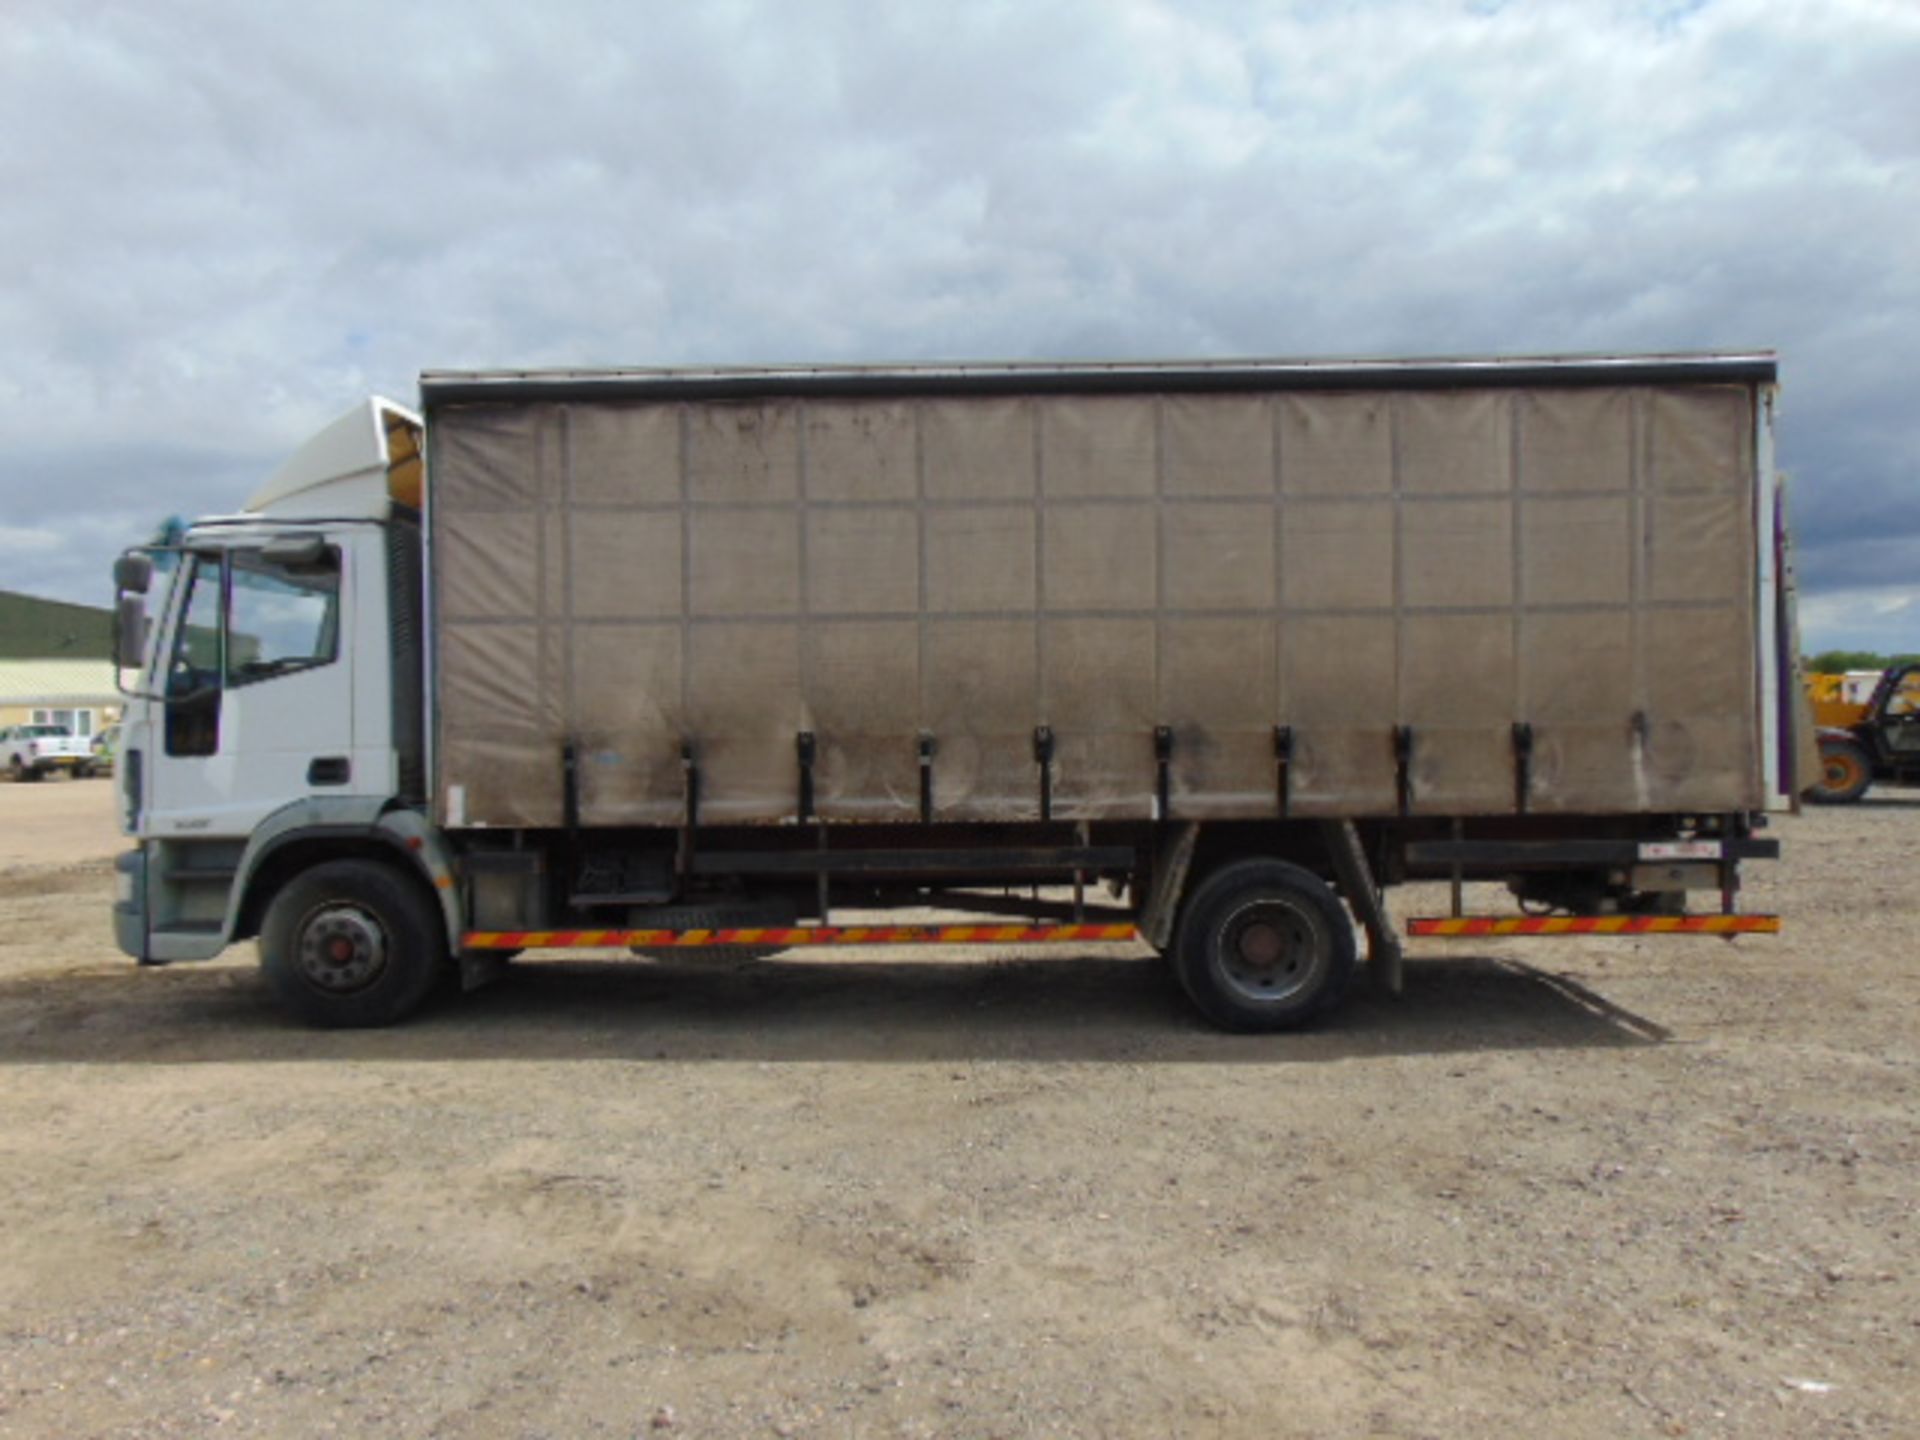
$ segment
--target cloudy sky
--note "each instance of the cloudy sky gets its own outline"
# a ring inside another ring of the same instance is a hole
[[[1783,356],[1782,464],[1794,475],[1808,645],[1920,646],[1920,0],[1509,0],[1178,0],[797,0],[566,4],[4,0],[0,24],[0,586],[100,603],[110,556],[166,516],[232,509],[296,442],[370,390],[410,398],[420,368],[539,364],[1454,353],[1773,347]]]

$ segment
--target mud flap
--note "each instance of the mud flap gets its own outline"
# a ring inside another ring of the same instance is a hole
[[[1356,827],[1349,820],[1321,821],[1321,830],[1339,887],[1367,935],[1369,971],[1376,987],[1389,994],[1399,995],[1403,989],[1403,950],[1387,919],[1382,897],[1374,882]]]
[[[482,950],[465,949],[458,954],[459,979],[462,993],[471,993],[491,985],[506,975],[510,957],[501,953]]]
[[[1170,943],[1174,924],[1196,848],[1200,827],[1195,821],[1178,824],[1173,834],[1163,841],[1155,855],[1150,892],[1139,922],[1140,935],[1155,949],[1164,952]]]

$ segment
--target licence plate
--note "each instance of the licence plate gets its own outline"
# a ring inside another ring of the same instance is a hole
[[[1695,840],[1693,841],[1643,842],[1639,847],[1639,856],[1642,860],[1655,861],[1696,860],[1717,860],[1722,858],[1721,842],[1713,840]]]

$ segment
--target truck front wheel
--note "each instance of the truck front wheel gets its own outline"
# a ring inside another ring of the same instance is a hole
[[[1238,1032],[1266,1032],[1304,1027],[1339,1003],[1350,983],[1357,957],[1353,926],[1341,901],[1320,878],[1297,866],[1275,860],[1245,860],[1226,865],[1202,881],[1185,904],[1170,959],[1183,988],[1200,1011],[1217,1026]]]
[[[387,865],[366,860],[339,860],[322,863],[290,880],[271,901],[260,930],[260,955],[263,974],[279,1000],[306,1023],[327,1028],[359,1028],[389,1025],[407,1017],[422,1005],[448,967],[447,940],[435,905],[419,884]]]

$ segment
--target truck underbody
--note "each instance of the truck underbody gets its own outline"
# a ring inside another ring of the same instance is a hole
[[[1445,881],[1452,901],[1440,917],[1407,920],[1408,931],[1424,935],[1768,932],[1777,922],[1735,910],[1742,860],[1777,858],[1778,842],[1755,835],[1755,816],[1590,816],[1045,823],[985,825],[735,827],[434,833],[417,812],[396,807],[372,823],[297,826],[243,864],[240,845],[176,840],[155,848],[153,869],[125,856],[121,924],[123,945],[140,947],[150,906],[175,914],[156,930],[185,951],[142,954],[149,963],[195,958],[249,937],[275,944],[274,905],[293,880],[325,867],[377,873],[440,903],[432,917],[445,939],[427,951],[471,985],[497,974],[495,962],[527,949],[723,950],[744,959],[812,945],[1143,942],[1172,958],[1194,1001],[1223,1028],[1288,1029],[1314,1020],[1344,994],[1358,955],[1347,918],[1367,940],[1366,957],[1382,985],[1398,990],[1401,948],[1383,897],[1393,886]],[[362,994],[399,956],[373,937],[397,924],[322,916],[314,941],[280,940],[287,1001],[317,1023],[337,1023],[343,1000],[353,1024],[396,1019],[418,1001],[415,985]],[[1255,869],[1242,889],[1298,921],[1293,943],[1247,940],[1238,980],[1217,956],[1212,970],[1178,962],[1179,934],[1206,879]],[[1509,925],[1463,911],[1463,886],[1488,882],[1504,885],[1530,919]],[[200,897],[199,915],[179,918]]]

